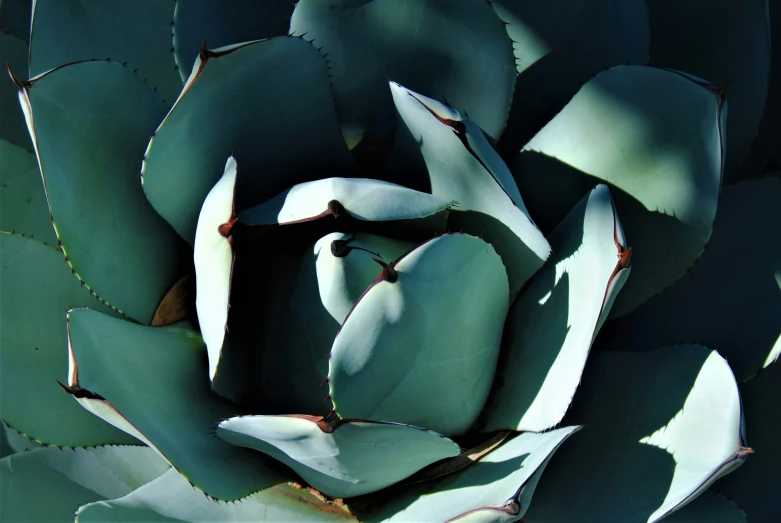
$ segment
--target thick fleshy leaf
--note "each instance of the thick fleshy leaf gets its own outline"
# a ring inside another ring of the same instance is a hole
[[[716,490],[733,500],[744,510],[751,523],[775,523],[781,515],[781,499],[779,499],[777,487],[781,482],[781,452],[779,448],[777,435],[781,429],[781,421],[774,406],[775,401],[781,393],[781,365],[775,363],[748,381],[742,384],[740,388],[746,422],[747,441],[757,453],[756,459],[750,459],[738,470],[717,482],[715,486]]]
[[[188,481],[174,470],[169,470],[157,479],[121,498],[88,504],[79,508],[75,515],[75,523],[96,523],[134,521],[167,521],[212,523],[217,522],[231,523],[241,521],[306,522],[355,521],[352,516],[332,504],[328,504],[304,489],[285,484],[275,485],[233,503],[210,500],[201,493],[193,490]]]
[[[289,31],[290,17],[293,11],[294,4],[287,0],[265,0],[261,2],[248,2],[244,0],[224,0],[217,2],[210,0],[177,0],[173,17],[173,52],[182,81],[186,81],[191,73],[193,64],[199,55],[199,51],[205,42],[212,48],[269,37],[287,35]]]
[[[445,99],[469,113],[480,127],[493,139],[498,139],[505,126],[515,80],[511,43],[501,22],[486,2],[467,0],[362,1],[340,0],[333,2],[302,0],[297,4],[291,20],[290,33],[312,40],[329,59],[329,71],[344,136],[352,149],[356,144],[381,156],[386,155],[393,143],[397,125],[392,102],[385,79],[389,77],[436,99]]]
[[[678,510],[674,512],[669,516],[664,518],[664,523],[747,523],[746,513],[733,502],[711,491],[705,491],[694,500]],[[755,521],[762,523],[757,520],[751,519],[752,523]]]
[[[451,440],[431,431],[400,424],[355,420],[340,420],[329,422],[314,416],[245,416],[228,419],[219,424],[216,435],[234,445],[258,450],[290,466],[310,485],[324,494],[337,498],[352,497],[378,491],[402,480],[432,463],[459,455],[459,446]]]
[[[30,19],[32,0],[6,0],[0,4],[0,31],[11,34],[27,42],[29,41],[30,23]]]
[[[568,409],[580,380],[592,342],[609,311],[611,305],[630,273],[630,252],[607,186],[599,185],[581,200],[549,237],[554,253],[552,261],[532,281],[510,310],[504,336],[508,354],[499,365],[498,387],[494,389],[487,411],[485,430],[508,429],[540,432],[558,424]]]
[[[172,36],[171,24],[173,19],[176,2],[161,2],[157,0],[135,0],[131,2],[120,0],[35,0],[33,7],[32,29],[30,43],[30,75],[34,76],[64,64],[82,60],[111,60],[125,64],[149,85],[150,89],[154,88],[170,105],[180,92],[182,85],[171,50]],[[81,78],[93,78],[90,74]]]
[[[738,380],[742,381],[777,359],[781,353],[781,323],[781,237],[777,231],[781,218],[781,178],[765,178],[723,187],[719,202],[719,212],[708,248],[692,271],[674,286],[653,299],[632,314],[607,324],[599,340],[601,346],[619,350],[649,350],[662,344],[689,343],[695,342],[714,347],[727,359]]]
[[[13,83],[7,78],[4,72],[0,75],[0,119],[0,139],[4,140],[33,152],[33,145],[27,132],[23,113],[19,105],[18,92]],[[26,42],[11,34],[0,31],[0,59],[17,74],[26,76],[26,69],[28,48]],[[9,2],[4,2],[2,8]]]
[[[83,411],[58,387],[57,380],[64,380],[67,375],[68,362],[65,350],[67,339],[64,324],[64,308],[71,306],[89,306],[105,311],[109,310],[88,293],[71,274],[67,265],[63,264],[61,253],[32,239],[0,232],[0,281],[3,285],[0,297],[0,418],[33,439],[51,444],[70,447],[99,445],[115,443],[138,443],[134,439]]]
[[[203,373],[205,347],[199,335],[185,324],[153,328],[128,323],[85,308],[68,312],[68,327],[70,359],[69,376],[69,391],[84,408],[145,442],[157,451],[198,489],[217,499],[235,500],[284,480],[282,476],[268,467],[260,455],[226,444],[209,433],[218,420],[234,415],[236,408],[213,394]]]
[[[159,301],[172,283],[178,263],[177,238],[148,205],[138,182],[138,161],[145,139],[166,111],[162,101],[127,68],[115,62],[97,61],[72,64],[52,71],[23,84],[19,95],[35,147],[56,232],[69,262],[81,279],[103,298],[133,318],[143,323],[149,322]]]
[[[722,96],[709,85],[693,77],[669,70],[638,66],[620,66],[601,73],[585,85],[563,110],[526,145],[513,165],[513,173],[526,200],[531,214],[544,232],[551,230],[587,191],[602,180],[608,183],[627,236],[633,240],[633,274],[616,300],[611,315],[619,316],[629,312],[679,279],[696,262],[710,236],[716,211],[722,171],[725,108]]]
[[[72,521],[74,512],[83,504],[123,496],[163,474],[169,465],[151,449],[141,446],[108,446],[97,448],[63,451],[54,447],[37,449],[9,456],[0,460],[0,497],[3,501],[2,521],[37,521],[49,523],[55,521]]]
[[[390,86],[396,106],[404,122],[419,145],[428,170],[432,195],[457,202],[457,206],[451,213],[452,228],[483,237],[490,242],[496,242],[496,249],[506,265],[510,283],[512,301],[526,281],[539,269],[550,254],[550,246],[529,215],[510,171],[488,142],[473,120],[448,106],[391,82]]]
[[[395,229],[411,229],[429,237],[445,231],[449,211],[455,203],[451,200],[438,197],[379,180],[363,179],[328,178],[296,185],[264,203],[238,214],[242,221],[252,225],[286,225],[313,221],[323,218],[350,220],[362,222],[397,222]],[[364,228],[373,229],[368,224]]]
[[[658,521],[701,492],[720,476],[738,467],[751,451],[743,447],[741,406],[737,385],[726,361],[715,352],[698,345],[664,348],[640,354],[605,351],[595,355],[583,378],[583,383],[566,421],[584,424],[584,430],[569,442],[554,456],[537,488],[532,506],[525,518],[528,523],[574,521],[583,523],[613,521],[626,523]]]
[[[329,361],[329,386],[335,409],[341,417],[388,420],[430,428],[448,436],[464,432],[472,425],[483,408],[494,376],[503,326],[508,307],[507,278],[502,262],[491,246],[479,239],[465,234],[450,234],[433,239],[387,266],[359,300],[348,316],[334,342]]]
[[[768,17],[768,0],[747,0],[737,3],[730,0],[718,0],[706,2],[681,2],[677,0],[655,0],[648,3],[649,19],[653,36],[649,52],[651,65],[670,68],[696,75],[716,85],[728,84],[729,115],[726,127],[727,140],[724,180],[728,182],[735,179],[738,165],[747,153],[750,145],[756,135],[765,106],[770,72],[770,29]]]
[[[341,233],[332,233],[322,238],[304,253],[297,269],[284,279],[277,273],[274,277],[281,280],[272,298],[268,321],[263,328],[263,340],[253,375],[262,398],[265,413],[299,413],[327,415],[332,408],[331,404],[322,400],[328,393],[323,381],[328,374],[328,361],[326,357],[341,325],[361,295],[381,271],[381,267],[374,261],[375,257],[389,263],[411,250],[415,245],[369,234],[350,235]]]
[[[646,5],[643,0],[572,0],[565,3],[546,0],[491,0],[491,4],[503,22],[513,43],[513,48],[518,76],[506,130],[498,146],[501,153],[509,158],[514,157],[519,149],[562,108],[583,84],[605,68],[625,64],[646,64],[650,35]]]
[[[4,421],[0,420],[0,458],[13,454],[30,450],[41,447],[41,444],[33,440],[6,424]]]
[[[240,178],[237,184],[237,210],[258,204],[294,184],[323,177],[324,172],[349,176],[355,167],[338,129],[332,95],[328,83],[325,60],[310,43],[295,37],[280,37],[202,52],[195,65],[181,95],[150,141],[142,168],[143,188],[151,204],[185,240],[192,243],[202,201],[219,178],[227,154],[231,152],[248,175]]]
[[[200,213],[195,237],[194,254],[197,293],[196,305],[201,332],[208,351],[210,380],[214,380],[217,371],[227,324],[232,272],[234,260],[231,232],[234,218],[234,203],[237,174],[237,162],[232,156],[227,161],[223,175],[206,197]]]
[[[361,520],[398,522],[417,521],[516,521],[523,517],[529,507],[536,486],[551,456],[566,439],[581,427],[571,426],[541,434],[523,433],[505,443],[462,471],[430,482],[414,485],[403,491],[396,493],[388,503],[380,506],[363,508],[358,504],[349,506]]]
[[[24,148],[0,139],[0,231],[16,231],[33,237],[45,243],[56,244],[57,237],[49,217],[49,209],[35,156]]]

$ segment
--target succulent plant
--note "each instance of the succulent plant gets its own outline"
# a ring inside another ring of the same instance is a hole
[[[5,0],[0,7],[0,52],[12,79],[0,82],[0,521],[447,521],[756,523],[781,521],[779,423],[772,406],[781,389],[778,359],[781,344],[781,195],[781,4],[776,0],[576,0],[317,0],[248,2],[237,0]]]

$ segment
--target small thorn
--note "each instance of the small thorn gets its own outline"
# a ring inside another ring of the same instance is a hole
[[[328,202],[327,208],[329,213],[335,217],[333,218],[338,218],[341,216],[346,215],[346,210],[342,204],[337,200],[332,200]]]
[[[392,266],[381,260],[377,258],[372,258],[375,262],[379,264],[383,268],[382,272],[380,276],[381,279],[390,283],[395,283],[398,279],[398,274],[396,270]]]
[[[327,376],[320,384],[321,387],[329,382],[329,378]]]
[[[230,233],[234,224],[238,221],[238,217],[234,217],[227,222],[222,224],[218,227],[218,231],[223,237],[228,238],[231,236]]]
[[[331,396],[329,393],[329,395],[325,397],[325,399],[320,403],[326,403],[326,402],[331,400]]]
[[[740,446],[738,450],[737,455],[740,457],[744,457],[755,453],[756,452],[752,448],[748,447]]]

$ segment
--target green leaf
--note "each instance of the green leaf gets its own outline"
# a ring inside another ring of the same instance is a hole
[[[16,231],[35,237],[42,242],[55,244],[57,239],[55,232],[49,217],[49,209],[35,156],[25,149],[0,138],[0,209],[0,231]]]
[[[279,280],[276,292],[270,299],[272,305],[267,322],[263,326],[262,343],[253,375],[258,392],[263,399],[263,413],[302,413],[327,415],[331,409],[331,404],[322,400],[327,394],[323,381],[328,374],[328,361],[326,357],[340,327],[356,302],[381,271],[381,267],[374,261],[375,257],[389,263],[414,248],[414,244],[368,234],[354,234],[332,233],[320,239],[302,255],[295,270],[285,277],[276,272],[274,278]]]
[[[143,324],[150,321],[159,302],[173,282],[178,263],[177,240],[173,233],[148,205],[138,182],[138,161],[145,139],[165,112],[162,101],[124,66],[113,62],[97,61],[71,64],[44,74],[31,80],[20,93],[30,133],[33,138],[56,231],[69,262],[81,279],[110,303]]]
[[[375,150],[375,154],[386,156],[393,144],[397,126],[393,105],[386,81],[388,77],[436,99],[445,99],[469,113],[480,127],[494,140],[498,139],[505,126],[515,80],[511,42],[498,18],[487,3],[467,0],[407,0],[399,2],[340,0],[332,2],[298,1],[291,20],[290,33],[312,40],[328,58],[330,75],[343,134],[349,145]]]
[[[359,221],[378,222],[404,222],[398,225],[426,229],[432,234],[444,231],[448,212],[454,204],[453,201],[390,183],[371,179],[328,178],[300,184],[292,187],[266,202],[240,213],[239,217],[243,222],[253,225],[285,225],[312,221],[326,217],[339,218],[343,215]]]
[[[626,523],[658,521],[697,495],[719,477],[738,467],[751,451],[743,447],[741,406],[737,385],[726,361],[715,352],[700,346],[667,347],[640,354],[607,351],[596,354],[587,370],[567,422],[584,424],[584,430],[569,442],[554,456],[537,488],[532,506],[524,519],[529,523],[575,521],[581,523],[615,521]]]
[[[70,273],[70,269],[62,261],[62,253],[31,239],[7,233],[0,233],[0,281],[2,285],[0,296],[0,419],[32,438],[50,444],[70,447],[99,445],[115,443],[138,443],[134,439],[83,411],[58,386],[57,381],[66,379],[68,365],[65,349],[67,341],[63,310],[69,306],[91,306],[104,311],[109,310],[89,294]]]
[[[602,180],[608,183],[627,236],[633,240],[633,274],[616,300],[611,315],[615,317],[626,314],[679,279],[701,254],[710,236],[716,211],[722,171],[725,111],[722,98],[712,87],[695,78],[673,71],[641,66],[620,66],[605,71],[586,84],[562,111],[526,145],[512,167],[521,192],[525,194],[530,212],[543,231],[550,231],[586,192]]]
[[[30,75],[34,76],[67,63],[84,60],[109,60],[124,63],[170,104],[183,88],[171,50],[172,36],[171,26],[176,2],[161,2],[157,0],[135,0],[131,2],[120,0],[36,0],[33,4],[33,12],[30,45]],[[150,131],[140,136],[149,136]],[[93,78],[90,74],[82,78]]]
[[[549,237],[554,254],[552,261],[536,276],[511,308],[505,328],[504,339],[508,354],[499,367],[498,387],[494,389],[491,402],[487,408],[486,430],[509,429],[539,432],[559,424],[569,407],[579,383],[592,342],[619,291],[630,274],[629,259],[631,255],[607,186],[599,185],[581,200]]]
[[[180,97],[151,140],[142,166],[143,188],[151,204],[185,240],[192,243],[202,202],[222,173],[226,154],[231,151],[247,174],[237,181],[238,210],[260,203],[294,184],[323,177],[322,172],[335,172],[348,177],[356,168],[339,133],[324,59],[311,44],[298,38],[281,37],[205,51],[198,59]]]
[[[353,517],[340,509],[319,499],[305,490],[285,484],[276,485],[242,499],[237,504],[211,500],[193,489],[186,479],[173,470],[169,470],[157,479],[121,498],[108,501],[93,503],[80,507],[76,513],[76,523],[95,523],[135,521],[166,521],[211,523],[216,522],[259,521],[323,522],[338,521],[354,521]]]
[[[474,422],[486,401],[494,376],[503,326],[508,307],[507,278],[501,259],[489,245],[477,238],[463,234],[450,234],[433,239],[387,266],[352,309],[333,344],[329,365],[329,386],[335,409],[341,417],[394,421],[428,428],[449,436],[465,432]]]
[[[774,404],[781,391],[781,365],[776,363],[741,385],[740,390],[746,423],[747,441],[756,452],[756,456],[749,459],[740,469],[718,481],[715,486],[716,490],[733,500],[744,510],[751,523],[774,523],[781,512],[781,500],[778,495],[777,486],[781,480],[781,452],[778,445],[778,435],[781,425]]]
[[[0,80],[0,113],[2,117],[0,121],[0,139],[5,140],[15,145],[23,147],[33,152],[33,145],[27,132],[23,113],[19,105],[18,91],[12,82],[2,73]],[[28,47],[26,42],[15,36],[0,31],[0,57],[11,70],[20,75],[26,76]],[[3,2],[3,7],[10,2]]]
[[[13,454],[28,451],[36,448],[40,448],[41,444],[31,439],[22,433],[7,425],[4,421],[0,420],[0,458]]]
[[[286,416],[247,416],[231,418],[220,423],[216,435],[232,444],[260,451],[290,466],[310,485],[322,493],[336,498],[353,497],[381,490],[408,477],[426,466],[443,459],[459,456],[460,449],[453,441],[434,432],[406,425],[360,420],[337,420],[331,423],[315,416],[290,415]]]
[[[747,518],[745,513],[733,502],[711,491],[705,491],[694,500],[662,520],[666,523],[747,523]],[[752,518],[752,522],[759,521]]]
[[[735,181],[738,164],[742,161],[756,135],[765,106],[770,72],[770,31],[767,0],[748,0],[738,3],[728,0],[718,0],[706,2],[680,2],[676,0],[656,0],[648,4],[650,26],[653,36],[649,52],[651,65],[675,69],[699,76],[716,85],[729,84],[728,94],[729,112],[726,128],[727,139],[724,182]]]
[[[0,460],[0,497],[3,501],[3,521],[37,521],[49,523],[56,521],[72,521],[74,513],[79,505],[123,496],[163,474],[169,465],[151,449],[140,446],[108,446],[99,448],[76,449],[72,452],[54,448],[42,448],[6,457]]]
[[[208,432],[219,420],[234,415],[236,408],[213,394],[203,376],[205,348],[200,336],[186,324],[154,328],[132,324],[86,309],[75,309],[68,314],[69,349],[70,353],[69,390],[84,408],[145,442],[163,456],[198,489],[217,499],[235,500],[284,480],[281,476],[269,468],[259,455],[225,444]]]
[[[528,509],[538,482],[550,458],[567,438],[578,431],[581,427],[571,426],[540,434],[523,433],[508,441],[462,471],[428,482],[410,486],[405,490],[396,491],[390,501],[378,507],[362,507],[360,500],[349,506],[361,520],[397,522],[418,521],[516,521],[523,517]]]
[[[469,234],[480,235],[489,242],[495,242],[497,251],[506,265],[510,283],[510,297],[512,302],[523,285],[543,264],[550,253],[550,246],[529,215],[510,171],[488,142],[473,120],[448,106],[391,82],[390,86],[399,114],[420,146],[428,171],[433,196],[458,202],[450,217],[452,231],[462,229]]]
[[[29,40],[30,24],[31,6],[31,0],[7,0],[0,5],[0,31],[11,34],[27,43]]]
[[[513,158],[521,147],[560,110],[585,83],[605,68],[625,64],[646,64],[650,37],[647,9],[644,0],[572,0],[565,3],[546,0],[492,0],[491,4],[503,22],[511,39],[518,73],[506,130],[497,146],[504,157]]]
[[[770,178],[748,181],[724,187],[719,200],[719,212],[708,247],[695,268],[674,286],[651,300],[632,314],[606,325],[600,337],[601,346],[619,350],[648,350],[663,344],[699,342],[716,348],[728,361],[738,380],[742,381],[777,359],[781,353],[781,345],[778,341],[781,334],[781,238],[776,230],[781,220],[781,178]]]
[[[209,378],[213,381],[217,372],[227,325],[232,273],[234,260],[234,255],[230,233],[235,216],[234,209],[235,190],[237,175],[237,164],[232,155],[226,162],[224,174],[207,195],[200,213],[196,232],[194,248],[194,258],[197,294],[196,305],[201,333],[207,347],[209,362]]]
[[[186,81],[192,70],[192,65],[205,41],[213,49],[231,44],[275,36],[287,35],[294,4],[288,0],[267,0],[261,3],[242,0],[225,0],[218,2],[207,0],[176,0],[173,18],[173,52],[182,81]]]

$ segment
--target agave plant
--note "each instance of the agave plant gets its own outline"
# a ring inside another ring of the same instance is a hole
[[[0,83],[0,388],[0,521],[449,521],[755,523],[781,521],[779,423],[772,406],[781,389],[777,358],[781,348],[781,190],[781,48],[781,6],[778,1],[575,0],[317,0],[248,2],[237,0],[6,0],[0,7],[0,54],[11,77]]]

